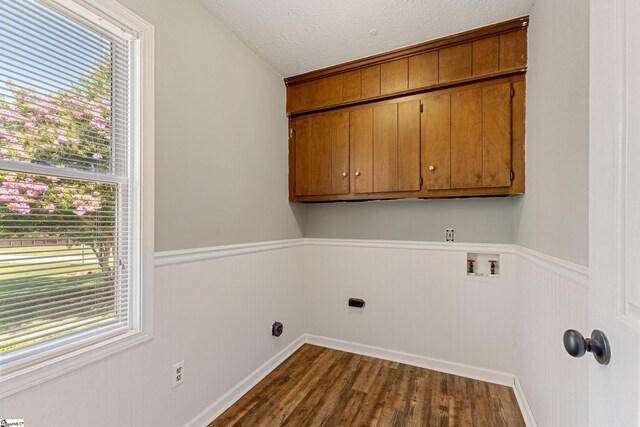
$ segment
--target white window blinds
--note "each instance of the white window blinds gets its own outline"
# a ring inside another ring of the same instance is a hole
[[[133,193],[130,109],[132,37],[100,20],[77,14],[64,2],[25,0],[0,0],[0,367],[6,368],[53,354],[64,346],[93,342],[103,336],[127,330],[130,326],[132,279],[132,220]]]

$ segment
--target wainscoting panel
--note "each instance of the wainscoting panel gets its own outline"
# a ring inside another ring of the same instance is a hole
[[[153,339],[149,342],[0,401],[0,417],[24,419],[27,426],[88,426],[97,427],[117,425],[138,426],[162,426],[205,425],[226,407],[242,394],[238,385],[249,386],[259,380],[281,361],[277,357],[284,356],[302,343],[303,325],[301,271],[303,263],[301,241],[291,241],[285,245],[273,242],[200,249],[158,254],[159,265],[155,273],[155,326]],[[184,383],[171,389],[172,365],[184,359]],[[276,319],[284,324],[284,334],[278,338],[271,337],[271,325]]]
[[[571,357],[563,350],[562,335],[566,329],[577,329],[586,335],[591,333],[588,329],[588,294],[586,268],[578,266],[555,264],[555,269],[544,262],[544,256],[538,257],[530,251],[522,249],[516,264],[517,273],[516,320],[515,373],[520,383],[530,407],[539,426],[583,427],[588,425],[588,363],[595,363],[590,354],[578,360]]]
[[[588,268],[514,245],[482,245],[324,239],[306,239],[304,276],[305,320],[307,334],[344,341],[356,349],[371,346],[394,352],[407,353],[425,367],[435,359],[466,365],[468,369],[452,372],[477,378],[482,369],[516,376],[516,392],[528,425],[578,427],[587,426],[588,381],[587,358],[575,359],[567,355],[561,342],[564,330],[574,328],[587,333],[588,299]],[[464,271],[467,252],[500,254],[500,277],[468,277]],[[365,309],[348,308],[347,301],[351,296],[366,300]],[[499,374],[486,379],[496,382]]]
[[[184,425],[200,427],[219,414],[305,341],[396,360],[513,386],[529,427],[582,427],[588,425],[587,358],[573,359],[563,351],[562,334],[566,328],[587,331],[587,269],[514,245],[378,241],[327,239],[297,239],[170,252],[157,254],[155,293],[155,334],[152,341],[0,401],[0,414],[13,418],[24,418],[30,426],[90,425],[98,427],[112,424],[114,414],[127,425]],[[466,275],[466,253],[500,255],[500,277],[470,277]],[[185,363],[185,382],[171,390],[171,366],[182,359]],[[277,319],[285,324],[283,336],[277,339],[270,336],[270,325]],[[347,303],[352,296],[366,301],[365,309],[349,308]]]
[[[443,245],[390,242],[386,245],[374,242],[368,245],[362,241],[333,241],[312,239],[305,246],[306,267],[304,273],[305,320],[307,333],[437,359],[503,372],[513,373],[515,366],[514,340],[516,327],[514,269],[515,256],[512,247],[504,245],[485,245],[473,248],[460,245]],[[501,254],[501,277],[466,277],[466,254],[468,250]],[[350,297],[363,298],[366,303],[364,309],[351,308],[346,305]]]

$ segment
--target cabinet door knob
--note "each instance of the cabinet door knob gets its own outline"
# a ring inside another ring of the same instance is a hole
[[[344,171],[342,174],[343,177],[346,177],[347,175],[346,171],[345,173]]]
[[[355,171],[355,176],[360,176],[360,172],[358,170],[356,173]]]
[[[434,171],[435,169],[436,168],[432,165],[431,164],[428,168],[429,171]]]

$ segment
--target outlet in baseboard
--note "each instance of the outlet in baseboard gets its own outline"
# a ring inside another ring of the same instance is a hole
[[[184,379],[184,360],[173,365],[172,374],[172,388],[174,388],[183,383]]]

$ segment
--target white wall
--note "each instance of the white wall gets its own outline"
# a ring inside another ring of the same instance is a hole
[[[583,265],[588,265],[588,178],[589,76],[589,0],[564,1],[550,0],[536,0],[530,15],[530,24],[528,33],[529,63],[527,75],[526,168],[526,195],[517,199],[515,205],[515,243],[551,255]]]
[[[261,365],[300,336],[303,332],[302,288],[299,282],[302,263],[302,247],[293,247],[156,268],[155,327],[153,341],[0,401],[0,417],[24,419],[27,427],[86,426],[96,427],[117,425],[128,426],[181,426],[187,423]],[[182,385],[171,389],[172,364],[182,360],[185,364],[185,379]],[[271,337],[271,325],[277,319],[285,325],[284,334],[278,338]]]

